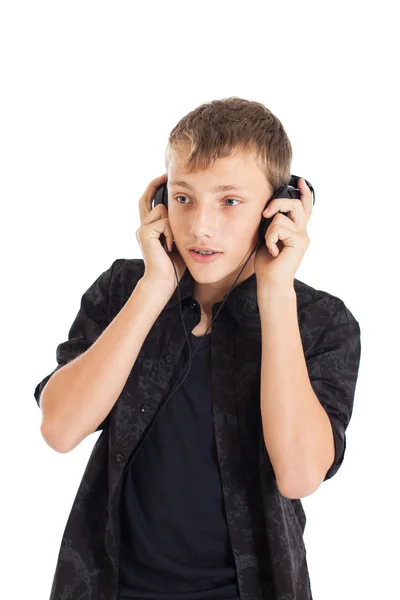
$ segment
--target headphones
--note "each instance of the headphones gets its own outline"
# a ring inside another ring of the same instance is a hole
[[[283,184],[275,191],[264,207],[264,211],[271,201],[276,198],[294,198],[299,199],[301,198],[300,191],[298,188],[298,181],[300,177],[292,174],[288,185]],[[168,210],[168,199],[167,184],[165,183],[158,187],[154,198],[152,204],[151,208],[153,208],[159,204],[163,204]],[[259,240],[255,249],[258,249],[259,245],[265,244],[265,235],[268,227],[272,221],[273,217],[267,218],[263,216],[260,223],[259,230]],[[315,194],[314,189],[310,182],[306,179],[305,180],[308,186],[311,190],[313,195],[313,206],[315,203]]]
[[[250,255],[238,275],[212,321],[204,334],[201,338],[193,353],[192,353],[189,340],[185,326],[180,301],[179,306],[180,310],[190,356],[189,361],[185,367],[183,372],[187,371],[184,377],[181,381],[178,380],[163,404],[160,404],[159,410],[149,428],[130,459],[126,464],[124,468],[125,472],[139,449],[161,411],[165,406],[170,398],[176,390],[182,384],[190,369],[192,358],[197,351],[201,343],[209,328],[215,320],[246,265],[253,254],[262,244],[265,244],[265,235],[267,230],[275,215],[267,218],[262,216],[259,228],[259,233],[258,240]],[[301,196],[298,186],[299,176],[291,175],[290,180],[288,185],[283,184],[276,190],[266,204],[264,210],[265,210],[271,201],[276,198],[294,198],[300,200]],[[151,205],[152,209],[159,204],[163,204],[168,210],[168,199],[167,184],[165,183],[158,187],[154,198]],[[315,203],[315,195],[314,188],[306,178],[305,180],[308,186],[311,190],[313,195],[313,206]],[[178,277],[174,263],[171,259],[175,271],[177,282]],[[164,248],[168,255],[170,254],[165,243]],[[177,285],[179,298],[180,298],[179,285],[179,281]]]

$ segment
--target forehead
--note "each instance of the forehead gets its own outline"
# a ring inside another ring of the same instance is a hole
[[[265,186],[267,182],[264,175],[260,170],[253,154],[241,152],[236,152],[229,157],[218,158],[205,169],[190,172],[185,169],[187,155],[182,153],[173,153],[168,168],[168,183],[171,187],[175,181],[185,182],[193,187],[204,185],[206,188],[229,185],[232,190],[234,187],[252,189],[260,185]]]

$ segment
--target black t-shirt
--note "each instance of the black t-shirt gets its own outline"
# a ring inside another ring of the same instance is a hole
[[[216,451],[211,386],[210,359],[211,332],[203,338],[184,381],[164,406],[125,475],[121,497],[120,516],[121,540],[119,566],[119,600],[134,598],[138,600],[240,600],[235,566],[226,518],[221,481]],[[168,390],[168,396],[189,358],[188,348],[185,344],[180,362]],[[192,353],[202,339],[189,332]]]

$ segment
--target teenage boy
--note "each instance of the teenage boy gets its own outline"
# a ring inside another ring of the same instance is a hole
[[[139,200],[140,226],[136,233],[143,259],[116,259],[83,294],[80,308],[66,340],[57,346],[57,368],[37,385],[34,393],[43,413],[41,432],[48,445],[60,452],[69,452],[94,431],[101,431],[86,468],[63,534],[50,600],[145,600],[218,600],[312,600],[303,536],[306,518],[300,499],[315,492],[322,482],[332,477],[342,465],[346,446],[345,432],[351,418],[361,350],[359,323],[340,298],[296,280],[295,275],[310,242],[306,227],[312,212],[311,192],[303,179],[299,179],[300,199],[277,198],[267,203],[276,189],[289,182],[292,156],[291,145],[280,121],[264,105],[235,97],[203,104],[183,118],[170,133],[166,154],[166,173],[151,182]],[[168,193],[168,205],[151,206],[157,190],[165,182]],[[255,254],[261,217],[273,218]]]

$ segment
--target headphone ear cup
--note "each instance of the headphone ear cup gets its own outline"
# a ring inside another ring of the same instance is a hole
[[[271,222],[273,217],[265,218],[267,217],[262,217],[260,222],[259,231],[259,244],[265,244],[265,236],[268,228]]]
[[[268,228],[274,217],[274,216],[266,218],[267,217],[262,216],[260,223],[259,230],[259,244],[265,244],[265,235]],[[264,211],[268,207],[272,200],[276,198],[284,197],[292,197],[287,186],[283,184],[276,190],[269,199],[265,206]],[[297,181],[299,177],[291,176],[291,182],[295,180]]]
[[[165,184],[163,184],[163,199],[162,201],[164,205],[168,208],[168,196],[167,185]]]
[[[167,187],[165,183],[163,184],[157,188],[155,196],[153,201],[152,208],[155,208],[158,204],[162,204],[168,208],[168,198]]]
[[[290,180],[288,185],[298,189],[298,184],[299,176],[293,175],[291,175]]]

